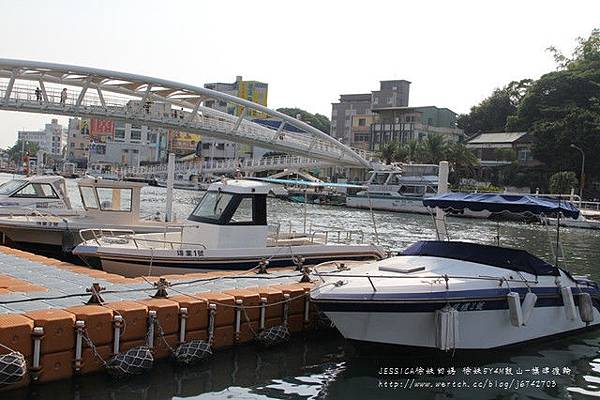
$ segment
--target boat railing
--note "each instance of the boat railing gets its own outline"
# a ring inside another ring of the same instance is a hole
[[[84,243],[89,240],[94,240],[98,246],[102,246],[102,240],[106,243],[111,243],[126,244],[131,242],[135,245],[136,249],[144,248],[152,248],[149,246],[140,246],[144,243],[155,243],[163,245],[157,247],[175,250],[183,249],[184,246],[206,249],[204,244],[196,242],[187,242],[183,241],[183,230],[186,224],[165,224],[165,229],[163,233],[163,238],[139,237],[133,230],[123,229],[92,228],[88,229],[83,229],[79,231],[80,237]],[[167,239],[167,233],[178,233],[180,240],[171,240]]]
[[[282,229],[282,223],[279,222],[275,224],[269,225],[269,237],[277,243],[281,240],[300,239],[305,239],[305,242],[312,243],[320,243],[324,244],[331,243],[342,243],[346,244],[353,243],[360,244],[364,243],[364,239],[365,235],[363,230],[357,229],[350,229],[317,225],[310,224],[306,233],[303,228],[294,231],[293,225],[291,221],[286,221],[285,225],[288,229]]]
[[[328,277],[332,278],[351,278],[349,279],[363,278],[367,280],[374,292],[378,292],[375,280],[380,279],[386,280],[393,279],[410,279],[431,280],[431,282],[445,285],[446,290],[448,290],[452,279],[461,281],[468,280],[473,280],[494,281],[499,282],[500,287],[505,285],[508,290],[511,289],[510,285],[516,283],[520,283],[527,287],[531,284],[539,284],[538,280],[531,280],[524,277],[520,279],[511,277],[495,276],[487,276],[481,275],[475,276],[453,275],[443,274],[445,275],[420,275],[418,274],[386,275],[354,274],[348,274],[332,272],[327,272],[323,273],[315,270],[313,274],[319,278],[324,283],[326,282],[324,278]],[[349,282],[340,280],[332,283],[337,286],[343,286]]]
[[[355,242],[358,244],[362,244],[364,241],[364,233],[362,230],[336,229],[325,229],[323,230],[316,230],[309,232],[311,239],[311,243],[315,242],[315,237],[317,240],[323,238],[323,244],[332,243],[351,243]]]

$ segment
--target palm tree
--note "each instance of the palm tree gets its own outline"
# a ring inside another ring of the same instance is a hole
[[[420,144],[417,140],[413,139],[410,139],[405,146],[407,148],[408,152],[408,153],[407,157],[409,162],[415,162],[419,154],[420,148]]]
[[[480,164],[476,155],[462,143],[452,143],[447,146],[447,159],[458,176],[465,177],[473,175],[473,168]]]
[[[423,146],[425,154],[425,162],[437,164],[446,158],[447,146],[446,140],[442,135],[438,134],[434,134],[427,136],[423,143]]]
[[[384,162],[386,164],[390,164],[394,161],[395,155],[397,151],[397,143],[395,142],[389,142],[380,146],[380,157]]]

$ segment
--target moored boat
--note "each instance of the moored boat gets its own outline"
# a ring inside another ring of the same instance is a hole
[[[79,231],[93,228],[113,235],[128,232],[135,232],[144,233],[165,231],[166,227],[165,223],[157,219],[155,214],[144,218],[140,214],[140,192],[144,184],[140,183],[108,180],[93,178],[83,178],[78,181],[78,187],[84,210],[73,210],[72,215],[57,214],[48,210],[28,215],[6,215],[0,217],[0,232],[11,241],[32,246],[43,246],[47,249],[58,253],[69,252],[79,243],[83,240]]]
[[[416,243],[397,256],[380,261],[355,265],[350,269],[321,275],[323,282],[311,295],[312,299],[347,339],[363,342],[443,350],[492,349],[597,327],[600,322],[600,291],[597,284],[584,277],[574,276],[558,265],[559,256],[551,263],[534,256],[525,251],[493,245],[435,240]],[[492,195],[480,195],[478,202],[472,199],[461,201],[454,192],[425,199],[423,204],[429,208],[454,209],[468,208],[474,211],[509,212],[577,218],[580,212],[570,203],[554,199],[541,198],[492,200]],[[439,226],[437,232],[445,232]]]
[[[51,213],[55,215],[75,215],[79,212],[73,209],[67,193],[65,179],[59,176],[32,176],[30,177],[17,177],[11,180],[5,182],[0,185],[0,216],[19,215],[30,215],[40,212]]]
[[[276,267],[292,266],[300,261],[306,266],[332,260],[354,260],[381,259],[385,254],[384,249],[374,244],[352,243],[332,243],[332,238],[362,239],[361,232],[312,232],[308,233],[284,232],[278,229],[270,234],[267,222],[267,197],[271,186],[264,182],[245,180],[231,180],[212,184],[189,217],[177,232],[128,235],[116,239],[98,237],[80,244],[74,249],[74,253],[107,271],[127,276],[157,275],[222,270],[249,270],[261,264]]]

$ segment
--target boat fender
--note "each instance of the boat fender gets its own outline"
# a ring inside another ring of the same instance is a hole
[[[590,323],[594,321],[594,316],[593,309],[594,311],[593,302],[590,293],[581,293],[578,295],[579,305],[579,313],[582,321],[586,323]]]
[[[447,305],[445,307],[435,312],[436,340],[436,347],[445,351],[456,349],[459,339],[459,312],[451,306]]]
[[[523,325],[527,324],[534,309],[537,299],[537,295],[536,295],[532,292],[528,292],[525,297],[522,304],[521,304],[523,320]]]
[[[571,287],[561,287],[560,289],[566,316],[567,320],[575,320],[577,312],[576,309]]]
[[[509,308],[510,319],[513,326],[518,327],[524,325],[523,312],[520,301],[520,297],[518,293],[514,292],[509,292],[507,295],[507,300]]]

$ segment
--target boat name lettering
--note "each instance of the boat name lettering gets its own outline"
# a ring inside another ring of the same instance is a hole
[[[177,256],[196,257],[205,255],[203,250],[196,249],[192,249],[190,250],[177,250]]]
[[[473,302],[459,303],[453,304],[453,307],[458,311],[480,311],[484,309],[485,304],[484,300],[479,302]]]

